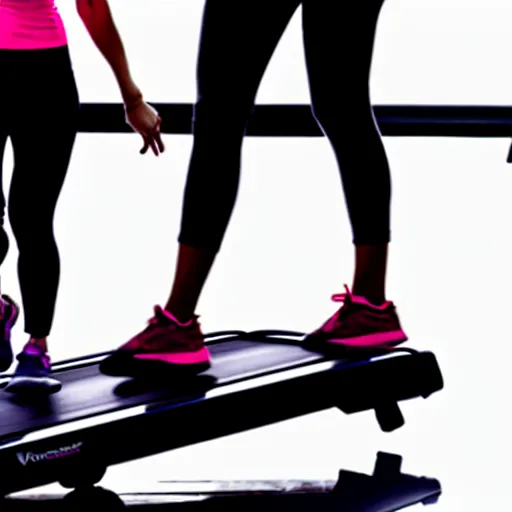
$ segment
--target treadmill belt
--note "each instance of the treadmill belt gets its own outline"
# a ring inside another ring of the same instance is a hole
[[[195,394],[201,396],[209,389],[249,378],[322,361],[326,357],[305,350],[298,346],[284,342],[252,341],[235,340],[215,342],[208,345],[212,355],[213,364],[209,370],[185,384],[162,383],[142,385],[128,378],[117,378],[101,375],[97,363],[82,367],[60,370],[53,372],[63,385],[61,391],[39,402],[27,403],[19,403],[16,398],[7,393],[0,393],[0,445],[32,431],[86,418],[108,412],[112,412],[139,405],[153,405],[160,402],[172,402]]]

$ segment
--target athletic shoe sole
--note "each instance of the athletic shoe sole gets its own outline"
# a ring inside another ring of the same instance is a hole
[[[17,376],[12,378],[8,385],[5,387],[5,391],[14,394],[32,395],[39,394],[52,394],[58,392],[62,388],[62,384],[57,380],[51,377],[41,377]]]
[[[136,358],[131,354],[126,354],[118,352],[108,357],[100,363],[99,368],[102,374],[115,377],[152,378],[156,376],[164,376],[168,374],[171,377],[187,377],[200,374],[207,370],[211,367],[211,363],[207,361],[194,364],[175,364],[154,359],[144,359]]]

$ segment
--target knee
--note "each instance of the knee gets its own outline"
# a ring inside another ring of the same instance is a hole
[[[194,107],[193,124],[195,140],[207,141],[211,142],[212,147],[224,146],[227,144],[234,144],[241,145],[247,124],[251,113],[252,105],[246,103],[235,97],[230,98],[223,94],[211,94],[200,96]]]
[[[354,96],[347,95],[346,99],[338,97],[334,101],[325,96],[313,98],[312,103],[312,113],[315,119],[327,137],[331,139],[341,137],[344,139],[359,139],[363,136],[370,136],[376,132],[376,125],[372,107],[368,97]]]
[[[28,246],[39,245],[48,238],[53,239],[53,220],[39,212],[37,208],[24,209],[12,208],[10,205],[8,209],[10,223],[14,237],[20,250]]]
[[[194,137],[187,184],[195,190],[194,195],[211,195],[214,185],[216,195],[224,195],[229,194],[228,190],[236,188],[239,176],[242,144],[247,121],[247,117],[244,110],[230,103],[228,99],[217,96],[213,97],[201,97],[194,107],[193,130]]]

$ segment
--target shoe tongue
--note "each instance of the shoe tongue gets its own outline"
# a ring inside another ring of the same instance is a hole
[[[361,296],[351,296],[351,302],[356,304],[371,305],[370,303],[365,297]]]
[[[155,317],[160,321],[164,322],[165,323],[178,323],[177,321],[172,314],[168,312],[158,305],[154,307],[154,309]]]
[[[352,299],[353,302],[358,304],[362,304],[373,308],[383,308],[387,307],[390,303],[389,301],[385,301],[378,303],[374,303],[369,301],[366,297],[358,296],[353,296]]]
[[[159,322],[181,326],[188,326],[192,324],[198,318],[199,318],[196,314],[192,319],[185,323],[181,323],[174,315],[158,305],[154,307],[155,318],[157,318]]]

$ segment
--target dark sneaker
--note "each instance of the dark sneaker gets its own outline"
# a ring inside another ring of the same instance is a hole
[[[345,284],[346,293],[333,295],[332,300],[336,302],[343,302],[344,304],[337,312],[318,329],[307,336],[304,343],[306,348],[317,349],[337,347],[347,349],[380,349],[393,347],[407,341],[407,337],[400,324],[394,304],[390,301],[386,301],[382,305],[376,306],[368,302],[365,298],[353,295]]]
[[[100,363],[100,371],[106,375],[115,376],[128,376],[133,377],[154,375],[154,373],[171,372],[183,372],[187,374],[198,374],[211,367],[210,354],[204,343],[204,337],[196,316],[186,324],[179,323],[175,317],[158,306],[154,306],[154,315],[149,321],[147,327]]]
[[[0,372],[4,372],[9,369],[13,362],[13,354],[11,342],[11,331],[17,320],[19,315],[19,307],[8,295],[2,295],[0,298]]]
[[[14,375],[5,389],[7,392],[28,394],[33,393],[54,393],[60,390],[62,386],[60,382],[51,376],[51,361],[49,355],[37,346],[33,344],[27,344],[23,350],[17,357],[18,363]]]

